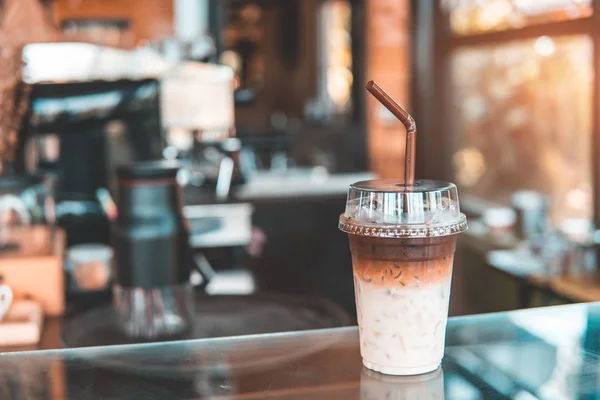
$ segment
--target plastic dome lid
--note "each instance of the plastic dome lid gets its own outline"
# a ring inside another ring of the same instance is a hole
[[[467,227],[466,216],[460,212],[457,188],[453,183],[440,181],[424,180],[416,180],[414,186],[409,187],[405,186],[403,181],[393,180],[372,180],[358,182],[351,185],[348,194],[345,212],[340,216],[339,227],[342,231],[357,235],[391,238],[414,238],[452,235],[465,231]]]

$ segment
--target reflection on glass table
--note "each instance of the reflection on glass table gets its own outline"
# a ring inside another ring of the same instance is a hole
[[[592,41],[588,36],[569,36],[553,37],[543,36],[538,38],[490,46],[462,48],[454,53],[451,63],[452,116],[450,130],[455,139],[453,161],[455,179],[464,194],[494,202],[507,203],[514,192],[521,190],[533,190],[551,198],[550,213],[555,226],[567,218],[590,218],[592,213],[591,154],[591,139],[593,74]]]
[[[441,370],[425,375],[410,377],[389,377],[362,368],[358,346],[357,328],[347,328],[153,344],[4,354],[0,355],[0,398],[8,400],[17,399],[202,399],[385,399],[388,394],[394,399],[414,398],[427,399],[597,399],[600,391],[600,304],[563,306],[449,319],[446,353]]]
[[[591,16],[593,11],[591,0],[443,0],[442,4],[450,19],[450,25],[453,32],[459,35],[464,35],[521,28],[527,26],[545,23],[579,19]]]

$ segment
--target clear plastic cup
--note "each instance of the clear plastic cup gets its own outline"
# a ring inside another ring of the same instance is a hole
[[[108,246],[101,244],[81,244],[70,247],[67,253],[67,258],[70,262],[71,273],[78,288],[83,291],[92,291],[101,290],[107,287],[111,277],[111,265],[113,254],[112,249]]]
[[[340,216],[339,228],[348,233],[352,258],[361,354],[365,366],[370,369],[392,375],[412,375],[430,372],[439,367],[443,356],[453,261],[457,234],[467,229],[466,218],[460,211],[456,185],[446,182],[419,180],[409,189],[401,181],[377,180],[354,183],[350,188],[345,213]]]

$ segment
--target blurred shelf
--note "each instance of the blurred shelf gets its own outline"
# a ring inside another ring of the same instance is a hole
[[[251,178],[247,184],[235,191],[235,197],[240,200],[245,201],[268,198],[287,198],[310,197],[339,196],[346,196],[350,184],[364,180],[375,179],[375,175],[370,173],[335,174],[329,175],[326,171],[322,171],[317,169],[302,171],[292,171],[258,173]]]

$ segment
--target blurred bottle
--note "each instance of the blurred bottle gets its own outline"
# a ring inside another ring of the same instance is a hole
[[[159,161],[130,164],[117,168],[118,189],[117,194],[117,218],[112,227],[112,238],[115,260],[114,305],[120,327],[126,335],[139,339],[152,339],[182,334],[191,328],[193,315],[192,288],[189,282],[190,273],[194,264],[187,225],[182,214],[182,198],[176,178],[180,165],[175,162]]]

